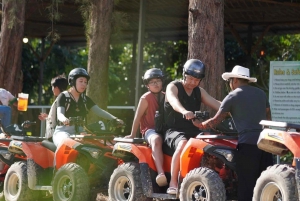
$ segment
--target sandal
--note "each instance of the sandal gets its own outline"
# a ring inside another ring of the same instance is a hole
[[[164,173],[159,173],[161,174],[157,175],[156,179],[156,183],[161,187],[163,186],[167,186],[168,184],[167,179]]]
[[[170,194],[175,195],[177,192],[177,188],[175,187],[170,187],[167,189],[167,193]]]

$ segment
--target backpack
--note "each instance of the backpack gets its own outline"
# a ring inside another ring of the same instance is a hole
[[[45,137],[49,139],[50,138],[52,138],[54,132],[57,124],[57,97],[51,106],[48,116],[46,120],[46,130]],[[71,98],[68,91],[63,91],[64,94],[66,98],[65,106],[65,110],[66,112],[69,108],[71,102]],[[83,102],[84,104],[87,111],[86,102],[86,97],[82,92]]]

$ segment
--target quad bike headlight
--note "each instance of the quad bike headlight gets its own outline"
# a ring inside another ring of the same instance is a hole
[[[95,148],[89,147],[83,147],[82,150],[87,151],[92,157],[96,159],[100,156],[101,152],[101,150]]]
[[[217,149],[213,151],[223,156],[230,162],[232,162],[234,155],[230,150],[222,149]]]

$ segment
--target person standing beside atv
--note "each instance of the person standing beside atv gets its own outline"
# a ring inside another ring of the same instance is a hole
[[[90,77],[85,69],[81,68],[76,68],[71,70],[68,76],[68,82],[71,87],[68,91],[71,100],[67,108],[65,108],[66,102],[66,97],[64,93],[60,93],[57,99],[57,114],[58,124],[55,129],[53,136],[53,141],[56,146],[58,146],[62,143],[64,139],[69,138],[71,134],[75,134],[76,133],[74,125],[70,125],[69,117],[81,117],[82,119],[86,119],[86,116],[90,109],[92,111],[98,116],[110,120],[115,120],[121,124],[123,124],[123,121],[114,116],[98,107],[89,97],[85,95],[85,93]],[[79,129],[82,130],[82,128]]]
[[[155,163],[158,175],[156,178],[156,181],[159,186],[164,186],[168,185],[166,177],[164,173],[163,164],[163,157],[162,146],[163,140],[162,136],[155,131],[155,124],[154,120],[155,114],[159,107],[159,103],[164,96],[162,91],[163,81],[164,76],[161,70],[156,68],[153,68],[146,71],[144,75],[143,80],[145,85],[149,91],[142,95],[139,102],[132,125],[131,134],[124,138],[135,138],[138,127],[140,124],[140,130],[146,141],[151,147],[152,151],[152,156]]]
[[[63,75],[59,75],[53,78],[52,77],[51,83],[52,91],[55,98],[62,92],[66,90],[68,85],[68,82],[64,74]],[[40,113],[40,115],[38,117],[41,121],[46,120],[48,116],[48,114],[44,113]]]
[[[237,145],[236,168],[239,182],[238,187],[238,201],[251,201],[255,184],[262,171],[266,169],[269,166],[273,164],[272,155],[257,148],[257,143],[262,127],[259,123],[262,120],[271,120],[270,106],[265,93],[260,89],[249,85],[249,83],[256,82],[258,79],[250,77],[249,69],[238,65],[233,68],[232,72],[222,74],[222,78],[228,82],[232,91],[228,94],[222,102],[219,110],[213,118],[201,123],[197,120],[193,121],[194,125],[199,127],[201,129],[205,129],[216,126],[219,123],[227,116],[228,112],[230,112],[236,127],[239,134],[238,147]]]
[[[164,106],[166,123],[167,130],[165,134],[165,143],[172,151],[176,150],[172,157],[171,168],[171,179],[167,193],[170,194],[176,194],[178,182],[178,176],[180,165],[180,155],[189,138],[194,137],[201,132],[196,126],[194,126],[191,120],[195,117],[194,111],[199,111],[201,103],[202,103],[212,108],[217,111],[221,103],[209,95],[203,88],[199,87],[201,81],[205,76],[205,66],[199,59],[190,59],[185,64],[183,68],[183,79],[178,81],[174,81],[167,85],[166,94],[166,101]]]

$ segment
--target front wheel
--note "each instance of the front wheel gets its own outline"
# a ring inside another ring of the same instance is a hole
[[[210,201],[225,201],[226,199],[226,193],[225,189],[224,184],[218,174],[209,168],[201,167],[193,170],[189,172],[183,180],[180,190],[180,200],[195,201],[205,200]]]
[[[88,177],[83,168],[82,168],[77,164],[73,163],[70,163],[63,165],[57,172],[54,177],[53,182],[53,200],[56,201],[85,201],[89,200],[89,196],[90,190]]]
[[[143,191],[140,176],[141,172],[140,171],[139,165],[135,163],[126,163],[119,165],[114,171],[110,179],[108,192],[109,196],[109,200],[126,201],[144,201],[148,200],[146,196],[143,193]]]
[[[296,184],[295,177],[295,169],[287,165],[277,165],[279,164],[268,167],[267,170],[263,171],[257,181],[254,190],[253,201],[298,201],[297,196],[298,197]]]
[[[28,186],[27,167],[26,162],[16,162],[9,168],[6,174],[4,182],[4,194],[6,201],[24,201],[33,200],[31,201],[38,199],[39,197],[40,192],[38,191],[31,190]]]

